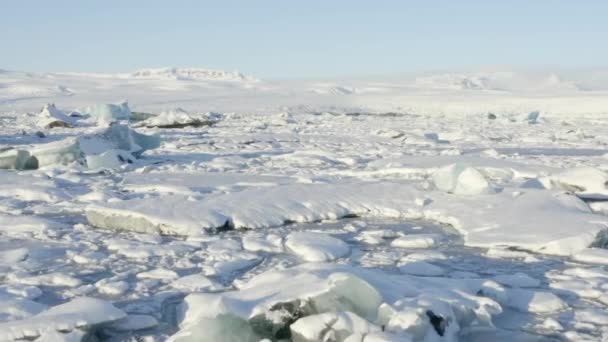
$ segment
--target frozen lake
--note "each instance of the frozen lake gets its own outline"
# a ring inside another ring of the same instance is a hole
[[[604,92],[536,88],[532,91],[432,88],[404,80],[335,82],[267,82],[231,74],[218,74],[222,79],[153,78],[158,74],[186,72],[172,69],[131,75],[31,74],[5,71],[0,78],[0,109],[0,340],[71,341],[259,341],[263,339],[303,341],[600,341],[608,336],[608,233],[608,126]],[[128,94],[132,103],[114,102]]]

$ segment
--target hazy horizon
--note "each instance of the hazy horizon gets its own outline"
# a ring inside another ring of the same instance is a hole
[[[363,77],[449,70],[461,70],[505,66],[517,68],[542,68],[571,69],[606,66],[608,47],[600,43],[608,35],[608,24],[603,19],[608,3],[597,1],[517,1],[506,3],[479,1],[411,1],[400,3],[386,1],[370,2],[356,1],[310,2],[302,3],[229,1],[219,4],[208,1],[180,1],[174,2],[146,1],[82,3],[77,1],[62,0],[53,2],[38,1],[5,4],[0,12],[0,35],[5,53],[0,54],[1,69],[37,72],[126,72],[139,69],[173,66],[233,70],[264,79]]]

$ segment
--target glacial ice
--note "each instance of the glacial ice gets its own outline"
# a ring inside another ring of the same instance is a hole
[[[431,277],[435,276],[441,276],[445,274],[445,271],[440,267],[432,264],[425,261],[403,259],[396,265],[402,273],[411,275],[420,276],[427,276]]]
[[[450,225],[462,234],[466,245],[487,247],[494,246],[511,246],[549,254],[570,255],[591,245],[596,239],[598,233],[605,229],[608,219],[592,214],[586,204],[573,195],[537,189],[504,189],[500,193],[477,196],[461,196],[456,202],[452,195],[441,192],[421,190],[410,184],[391,182],[337,182],[332,184],[291,184],[261,189],[252,188],[234,192],[213,194],[197,199],[176,195],[163,196],[163,205],[159,205],[156,198],[140,198],[103,204],[96,204],[86,207],[86,217],[92,225],[102,228],[190,236],[204,235],[206,230],[224,227],[245,228],[258,228],[282,226],[287,222],[309,222],[355,215],[425,219]],[[421,207],[416,199],[430,197],[434,199]],[[399,196],[386,197],[385,193],[398,193]]]
[[[406,340],[414,336],[438,339],[441,335],[453,339],[461,328],[474,323],[483,326],[491,325],[491,316],[501,312],[500,306],[492,299],[474,295],[486,288],[482,281],[449,281],[405,276],[379,275],[376,270],[357,269],[347,266],[323,264],[304,264],[299,266],[286,269],[269,271],[253,277],[234,291],[215,294],[192,294],[187,296],[180,309],[180,331],[172,337],[172,341],[211,341],[220,335],[204,333],[208,331],[225,333],[229,341],[267,338],[276,339],[291,337],[295,340],[306,341],[318,340],[319,336],[330,337],[337,341],[343,341],[354,335],[351,340],[357,340],[361,333],[380,333],[380,326],[386,326],[394,335],[383,335],[389,340]],[[415,313],[413,319],[406,318],[409,312]]]
[[[475,195],[492,193],[494,190],[484,175],[474,168],[463,164],[454,164],[438,169],[432,176],[433,182],[437,189],[450,193],[461,195]]]
[[[60,110],[56,108],[55,104],[46,104],[43,108],[39,114],[37,120],[37,126],[48,129],[59,127],[68,128],[72,128],[74,124],[73,119]]]
[[[381,328],[360,317],[354,313],[346,311],[341,311],[337,312],[330,312],[307,316],[299,319],[290,326],[292,341],[298,342],[335,341],[344,341],[350,336],[354,334],[365,334],[377,332],[381,332]]]
[[[49,231],[62,226],[62,224],[42,217],[21,215],[15,215],[0,213],[0,226],[3,227],[2,231],[3,235],[11,237],[38,236],[44,236]]]
[[[7,149],[0,148],[0,169],[10,169],[21,170],[38,169],[38,160],[34,157],[32,157],[28,151],[12,148],[5,148]]]
[[[530,112],[521,116],[522,121],[524,121],[530,124],[537,124],[540,116],[540,112],[538,111],[533,111],[531,112]]]
[[[608,265],[608,249],[602,248],[586,248],[573,255],[574,260],[588,263]]]
[[[322,233],[300,232],[295,232],[290,234],[286,237],[285,246],[287,249],[304,260],[311,262],[324,262],[331,261],[346,256],[350,253],[350,246],[341,240]]]
[[[554,95],[480,91],[424,93],[394,81],[372,84],[357,80],[313,88],[358,90],[348,96],[314,95],[305,84],[253,83],[141,79],[133,82],[130,75],[92,76],[53,74],[49,77],[3,72],[0,99],[0,168],[0,195],[0,331],[29,322],[18,338],[38,341],[94,338],[164,340],[172,333],[175,340],[253,340],[322,335],[350,342],[393,341],[537,341],[545,338],[598,341],[608,337],[606,228],[607,223],[605,95],[586,91]],[[71,321],[46,331],[38,316],[57,305],[84,296],[107,298],[130,315],[123,319],[71,329],[91,305],[81,301]],[[125,96],[137,99],[141,115],[125,114],[125,108],[101,105],[86,113],[53,117],[51,105],[39,114],[40,100],[17,97],[35,90],[55,89],[57,81],[74,90],[61,100],[72,107]],[[149,158],[137,160],[145,148],[159,145],[158,135],[140,137],[132,129],[147,119],[155,125],[187,125],[202,120],[220,121],[206,110],[228,112],[218,124],[204,129],[157,130],[165,143]],[[151,119],[144,111],[156,114],[169,106],[187,106],[193,113],[173,111]],[[74,127],[45,129],[45,121],[60,118]],[[451,166],[444,189],[435,178]],[[105,126],[105,121],[128,120],[132,125]],[[95,229],[82,220],[98,226],[122,231]],[[330,327],[314,325],[329,318]],[[179,305],[178,317],[173,317],[173,306]],[[295,239],[301,231],[310,238]]]
[[[546,314],[563,310],[567,308],[567,306],[562,299],[550,292],[544,291],[539,291],[524,289],[515,288],[506,290],[507,298],[503,300],[497,299],[502,304],[520,311],[534,313],[539,313]]]
[[[10,169],[25,170],[58,165],[65,165],[76,162],[85,163],[92,169],[103,168],[115,168],[126,162],[131,163],[145,151],[156,148],[160,146],[160,137],[156,135],[147,135],[139,133],[131,129],[126,125],[113,123],[109,127],[100,129],[95,132],[44,144],[29,145],[21,149],[9,148],[0,151],[0,169]]]
[[[141,314],[129,314],[127,317],[114,323],[109,326],[109,329],[116,331],[122,332],[127,331],[133,331],[153,328],[158,325],[158,320],[154,316]]]
[[[98,104],[86,107],[78,110],[81,114],[89,115],[101,121],[112,122],[118,120],[128,120],[131,116],[131,112],[127,102],[123,102],[119,104]]]
[[[415,249],[420,248],[422,249],[427,248],[431,248],[437,246],[440,238],[437,234],[413,234],[396,238],[391,242],[391,246],[399,248],[404,248]]]
[[[238,330],[240,338],[256,335],[277,338],[289,336],[289,323],[297,320],[300,316],[326,312],[332,310],[343,310],[352,311],[369,319],[374,319],[381,300],[380,296],[374,288],[364,281],[347,273],[334,273],[323,276],[312,273],[297,273],[292,270],[286,271],[270,271],[255,277],[237,291],[214,294],[192,294],[187,297],[182,307],[181,325],[183,330],[173,338],[177,341],[187,341],[184,336],[212,341],[213,337],[205,334],[197,335],[201,322],[209,327],[231,325],[235,334]]]
[[[561,172],[557,173],[539,179],[547,189],[557,189],[575,192],[579,197],[594,199],[608,199],[608,173],[593,167],[579,167],[577,168],[567,169]]]
[[[177,128],[194,127],[209,126],[218,121],[218,117],[217,113],[196,114],[190,113],[185,110],[180,108],[176,108],[168,111],[165,111],[142,122],[139,125],[150,128],[154,127],[159,128]]]
[[[132,163],[135,159],[140,157],[143,152],[147,150],[156,148],[160,146],[160,137],[157,135],[147,135],[138,133],[127,126],[127,125],[114,123],[107,128],[92,134],[82,136],[78,139],[81,151],[86,155],[87,166],[92,169],[101,168],[114,168],[123,163]]]
[[[81,297],[65,303],[51,308],[36,315],[20,320],[0,323],[0,341],[9,341],[27,339],[43,339],[58,333],[60,338],[62,334],[68,334],[74,331],[85,331],[94,326],[98,326],[119,320],[125,318],[126,314],[108,302],[98,299],[85,297]]]
[[[45,144],[41,144],[35,145],[29,150],[31,155],[35,157],[38,161],[38,166],[42,167],[60,164],[61,165],[65,165],[82,159],[82,152],[79,145],[78,139],[72,138],[68,138],[66,139]]]

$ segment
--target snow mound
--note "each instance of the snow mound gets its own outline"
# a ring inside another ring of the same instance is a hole
[[[350,336],[354,334],[364,334],[381,332],[381,328],[360,317],[356,314],[348,311],[343,311],[339,312],[331,312],[308,316],[298,319],[295,323],[290,326],[292,340],[296,342],[336,341],[344,341]]]
[[[31,156],[30,152],[26,150],[17,149],[10,147],[6,148],[0,148],[0,169],[28,170],[34,169],[38,169],[38,161],[35,157]]]
[[[160,146],[160,136],[156,134],[152,135],[141,134],[131,129],[126,125],[114,123],[107,128],[92,134],[83,136],[78,139],[80,148],[85,156],[87,166],[91,169],[106,168],[115,168],[119,166],[123,163],[133,163],[136,158],[138,158],[147,150],[156,148]]]
[[[74,95],[73,91],[67,87],[60,85],[50,86],[19,82],[15,84],[9,84],[5,86],[0,85],[1,90],[0,93],[0,99],[29,99],[52,98]]]
[[[66,139],[45,144],[34,145],[29,151],[30,154],[37,159],[38,167],[42,167],[61,164],[62,166],[82,159],[83,155],[77,138],[68,138]]]
[[[604,198],[608,198],[608,173],[592,167],[580,167],[578,168],[569,169],[540,179],[538,180],[548,189],[556,189],[574,192],[581,197],[590,198],[596,198],[600,199]]]
[[[440,74],[438,75],[434,75],[417,77],[415,81],[416,86],[427,89],[440,89],[463,90],[487,90],[492,89],[490,85],[487,77],[479,76],[472,76],[456,74]]]
[[[363,333],[380,333],[382,325],[388,328],[387,336],[392,336],[394,340],[407,341],[414,333],[417,341],[426,337],[430,340],[436,340],[443,336],[448,340],[455,337],[462,327],[475,323],[482,326],[491,324],[491,316],[501,312],[501,308],[494,300],[474,295],[486,289],[482,281],[437,280],[401,275],[380,275],[377,270],[359,269],[343,265],[315,264],[304,264],[299,266],[282,270],[271,270],[255,276],[235,290],[216,294],[192,294],[186,297],[179,310],[180,331],[169,339],[174,342],[199,341],[257,341],[264,338],[278,340],[291,338],[295,341],[315,341],[324,340],[347,341],[354,340]],[[407,325],[405,319],[408,312],[412,317]]]
[[[82,114],[89,115],[102,121],[112,122],[118,120],[129,120],[132,114],[130,110],[127,102],[126,101],[119,104],[98,104],[77,110],[79,112]]]
[[[573,259],[577,261],[589,263],[608,265],[608,249],[600,248],[589,248],[581,251],[573,255]]]
[[[174,80],[191,81],[205,80],[208,81],[214,80],[219,81],[251,81],[255,79],[246,76],[236,71],[229,72],[227,71],[196,68],[186,68],[166,67],[164,68],[160,68],[140,69],[130,74],[130,78],[141,79]]]
[[[85,213],[91,225],[102,228],[189,236],[205,235],[207,229],[228,228],[260,228],[281,226],[290,222],[310,222],[356,215],[425,219],[451,225],[462,234],[466,245],[487,247],[502,245],[513,246],[550,254],[568,255],[585,248],[595,242],[597,234],[605,229],[608,219],[591,214],[588,206],[575,196],[543,190],[531,189],[504,190],[493,195],[461,196],[456,202],[453,195],[442,192],[421,190],[410,184],[390,182],[346,182],[331,184],[291,184],[258,189],[252,188],[225,194],[221,193],[213,194],[197,199],[182,195],[164,196],[161,203],[156,197],[142,198],[88,206]],[[420,204],[420,198],[429,198],[428,203]],[[399,196],[386,196],[387,192]]]
[[[126,125],[114,123],[108,127],[100,129],[94,132],[77,137],[72,137],[50,143],[27,146],[25,150],[11,148],[0,151],[0,169],[8,169],[27,170],[56,165],[67,165],[74,162],[87,165],[89,169],[110,168],[116,168],[125,163],[132,163],[147,150],[156,148],[160,146],[160,135],[150,135],[141,134],[131,129]]]
[[[484,175],[475,168],[460,163],[458,164],[454,164],[438,169],[431,177],[436,188],[443,191],[459,195],[471,195],[488,194],[494,192],[494,190]]]
[[[304,260],[311,262],[325,262],[330,261],[347,256],[350,252],[350,246],[341,240],[322,233],[302,232],[296,232],[288,235],[285,242],[285,247]]]
[[[439,236],[435,234],[415,234],[411,235],[408,235],[397,238],[390,243],[392,247],[400,248],[417,249],[431,248],[437,246],[439,241]]]
[[[417,260],[407,260],[407,259],[399,262],[397,266],[402,273],[411,275],[432,277],[437,276],[441,276],[445,274],[445,271],[440,267],[432,264],[425,261]]]
[[[69,196],[55,181],[44,177],[39,177],[7,171],[0,171],[0,197],[15,199],[28,202],[32,201],[52,203],[68,200]]]
[[[161,128],[173,128],[196,127],[209,126],[217,122],[220,116],[218,113],[192,114],[180,108],[177,108],[172,110],[166,111],[156,116],[154,116],[142,122],[140,125],[150,128],[154,127]]]
[[[567,308],[566,303],[553,293],[545,291],[539,291],[517,288],[506,290],[507,297],[503,304],[519,311],[525,312],[547,314],[561,311]]]
[[[6,236],[14,237],[35,236],[33,237],[41,236],[45,236],[46,232],[62,226],[61,224],[50,220],[39,217],[20,215],[12,215],[0,213],[0,224],[3,228],[2,233]]]
[[[111,303],[98,299],[93,298],[81,297],[64,304],[58,305],[31,317],[22,320],[0,323],[0,341],[5,341],[41,339],[68,334],[74,331],[86,331],[89,327],[110,323],[125,318],[126,314],[122,311],[114,307]]]
[[[520,120],[529,124],[535,124],[539,122],[540,112],[538,111],[533,111],[528,113],[527,113],[520,116]]]
[[[73,120],[63,112],[56,108],[55,104],[46,104],[43,108],[38,116],[37,125],[40,127],[49,129],[59,127],[69,128],[73,127]]]

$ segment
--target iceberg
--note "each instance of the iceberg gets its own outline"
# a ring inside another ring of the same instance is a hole
[[[10,147],[6,148],[0,148],[0,169],[29,170],[38,168],[38,161],[35,157],[31,156],[29,152],[25,150],[17,149]]]
[[[159,128],[174,128],[197,127],[210,126],[218,121],[219,116],[217,113],[195,114],[189,113],[181,108],[177,108],[172,110],[163,112],[159,115],[149,118],[140,124],[150,128],[154,127]]]
[[[540,112],[538,111],[533,111],[529,113],[522,116],[522,120],[530,124],[534,124],[538,123],[539,115],[540,117]]]
[[[350,336],[356,333],[363,334],[381,332],[381,328],[351,312],[346,311],[344,312],[332,312],[304,317],[298,320],[290,327],[293,342],[337,341],[344,341]]]
[[[30,170],[42,167],[61,164],[65,165],[76,162],[87,165],[90,169],[107,168],[115,168],[124,163],[131,163],[142,155],[144,151],[160,147],[160,136],[140,134],[125,125],[113,124],[106,129],[95,133],[74,138],[69,138],[51,143],[27,146],[26,149],[16,149],[11,147],[0,149],[0,169]]]
[[[290,234],[286,237],[285,246],[287,249],[304,260],[311,262],[325,262],[330,261],[347,256],[350,252],[350,246],[341,240],[322,233],[302,232],[295,232]]]
[[[79,110],[77,111],[83,114],[87,114],[99,120],[106,121],[129,120],[132,114],[130,110],[127,102],[126,101],[119,104],[99,104],[93,105]]]
[[[119,168],[124,161],[131,163],[132,159],[129,158],[128,154],[115,149],[111,149],[100,154],[94,155],[87,155],[85,158],[88,169],[92,169],[111,168],[109,169]]]
[[[462,234],[465,245],[478,247],[509,246],[550,254],[569,255],[588,247],[595,242],[598,234],[605,229],[608,219],[592,214],[587,204],[574,195],[538,189],[506,188],[497,194],[459,197],[440,191],[424,191],[411,184],[394,182],[355,182],[350,181],[331,184],[288,184],[259,189],[251,188],[233,192],[211,194],[195,200],[183,195],[165,195],[160,204],[158,197],[137,198],[109,203],[90,205],[84,210],[90,225],[102,228],[186,236],[203,236],[207,231],[220,228],[251,229],[281,226],[290,222],[310,222],[356,215],[423,219],[449,225]],[[420,203],[421,197],[431,200]],[[385,196],[389,192],[400,196]]]
[[[9,341],[26,339],[31,340],[35,339],[44,340],[55,336],[56,340],[60,340],[61,335],[67,335],[76,332],[83,332],[94,326],[98,326],[116,321],[126,317],[125,313],[106,301],[98,299],[85,297],[81,297],[65,303],[51,308],[36,315],[20,320],[0,323],[0,341]]]
[[[43,108],[39,115],[37,122],[37,126],[48,129],[59,127],[69,128],[73,127],[73,119],[58,109],[56,107],[54,104],[46,104]]]
[[[443,167],[436,171],[432,176],[433,184],[434,182],[436,188],[443,191],[459,195],[473,195],[486,194],[494,192],[492,187],[484,175],[476,169],[460,163],[457,163]]]
[[[42,167],[51,165],[60,164],[64,165],[81,160],[82,156],[82,152],[80,149],[78,140],[73,138],[68,138],[63,140],[46,144],[35,145],[34,147],[29,150],[30,154],[38,160],[38,167]]]
[[[215,294],[197,293],[187,296],[179,309],[182,330],[172,337],[171,341],[246,341],[253,340],[258,341],[262,338],[285,339],[291,336],[289,325],[301,318],[327,312],[343,311],[352,313],[348,317],[357,316],[359,322],[376,319],[377,309],[382,302],[382,297],[375,288],[365,281],[350,273],[336,272],[322,275],[311,272],[300,273],[293,269],[289,271],[269,271],[253,278],[238,291],[234,291]]]
[[[567,169],[561,172],[540,178],[539,181],[546,189],[554,189],[568,191],[576,193],[579,197],[591,199],[608,199],[608,173],[593,167],[576,167],[578,168]]]
[[[309,263],[281,270],[270,270],[255,276],[239,286],[238,290],[212,294],[208,293],[197,293],[188,295],[178,309],[178,318],[181,330],[170,338],[174,342],[223,340],[228,335],[228,341],[262,339],[304,341],[356,341],[361,334],[380,334],[384,329],[388,329],[386,337],[393,340],[408,341],[407,337],[415,336],[425,340],[455,339],[461,328],[474,324],[481,326],[491,326],[491,316],[502,312],[501,307],[494,299],[476,295],[490,290],[484,280],[451,280],[380,274],[376,270],[360,269],[345,265]],[[502,289],[499,284],[495,284],[496,289]]]
[[[135,159],[140,157],[143,152],[147,150],[156,148],[160,146],[160,135],[147,135],[138,133],[128,127],[127,125],[112,123],[108,128],[95,134],[84,136],[79,138],[80,148],[86,156],[85,159],[88,167],[92,169],[104,167],[109,168],[114,168],[123,163],[132,163]]]

